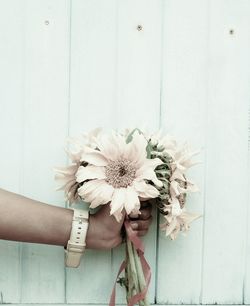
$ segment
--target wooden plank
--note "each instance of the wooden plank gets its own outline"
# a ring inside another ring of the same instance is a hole
[[[116,108],[115,126],[119,128],[132,127],[137,127],[142,128],[146,126],[148,131],[154,131],[159,128],[160,108],[160,88],[161,66],[161,46],[162,24],[161,1],[149,0],[145,1],[141,0],[131,0],[127,1],[119,1],[118,11],[117,36],[117,67]],[[152,276],[149,291],[149,298],[151,303],[154,303],[155,297],[156,254],[157,219],[155,209],[154,211],[154,221],[147,236],[143,238],[145,245],[145,256],[151,266]],[[113,250],[113,267],[117,270],[123,256],[123,250]],[[118,297],[118,302],[124,302],[123,295],[120,290]]]
[[[55,191],[56,185],[52,168],[57,165],[62,165],[66,160],[63,146],[68,130],[68,99],[69,69],[68,65],[69,53],[69,11],[68,0],[25,1],[25,23],[26,29],[24,42],[25,46],[25,99],[23,112],[25,117],[23,129],[23,169],[21,187],[22,193],[29,197],[54,205],[64,206],[64,198],[63,194]],[[65,290],[64,249],[59,246],[51,246],[40,244],[34,244],[24,243],[22,249],[22,303],[63,303],[65,298]]]
[[[163,52],[162,103],[161,124],[165,132],[171,134],[181,143],[187,141],[194,150],[201,149],[201,154],[195,158],[204,162],[204,131],[205,107],[207,90],[206,86],[207,64],[208,14],[207,1],[193,0],[188,2],[182,1],[164,1]],[[199,219],[193,223],[187,236],[180,235],[174,242],[165,237],[165,233],[160,231],[159,236],[158,270],[157,285],[157,303],[164,304],[194,304],[199,303],[201,284],[202,246],[202,229],[203,219]],[[188,177],[197,183],[201,193],[187,195],[187,209],[192,212],[203,214],[204,190],[203,178],[205,170],[204,164],[191,168],[187,173]]]
[[[243,303],[244,264],[245,252],[246,219],[248,176],[247,158],[248,118],[250,73],[248,68],[249,64],[250,41],[249,36],[250,20],[250,1],[214,1],[210,2],[210,35],[209,52],[210,56],[209,63],[209,90],[207,110],[206,186],[206,197],[205,222],[203,279],[202,302],[208,304]]]
[[[128,1],[120,1],[118,9],[118,26],[117,44],[118,48],[117,55],[117,87],[116,91],[117,109],[116,126],[121,127],[136,126],[140,127],[145,126],[151,131],[159,127],[160,92],[161,56],[161,36],[162,25],[161,12],[162,6],[159,0],[155,1],[149,0],[145,1],[139,0],[134,1],[130,0]]]
[[[1,86],[0,95],[0,137],[1,141],[0,160],[0,177],[1,187],[10,191],[19,193],[20,189],[21,158],[22,140],[22,114],[23,92],[23,73],[24,69],[23,58],[23,39],[24,35],[23,20],[23,1],[0,1],[0,82]],[[20,300],[20,279],[21,275],[20,268],[19,243],[15,242],[2,241],[0,243],[0,303],[18,303]]]
[[[112,128],[115,115],[114,107],[116,103],[115,98],[115,82],[116,34],[116,0],[109,0],[104,2],[96,0],[87,0],[83,1],[77,0],[72,2],[71,17],[71,77],[70,81],[71,85],[70,96],[70,127],[69,132],[70,136],[76,136],[93,128],[100,126],[107,128]],[[102,251],[86,250],[80,267],[76,269],[67,268],[66,297],[67,303],[81,303],[85,302],[102,304],[108,302],[116,274],[111,273],[111,251]]]
[[[248,203],[247,220],[246,243],[245,264],[245,268],[244,285],[243,292],[244,294],[243,299],[243,303],[246,304],[250,304],[250,105],[249,103],[248,116]]]
[[[72,23],[71,72],[71,109],[70,134],[74,134],[99,125],[110,128],[118,128],[130,125],[141,124],[144,119],[153,117],[152,122],[153,127],[158,127],[159,109],[155,108],[153,101],[159,99],[159,79],[149,73],[156,72],[159,78],[159,59],[156,58],[160,51],[159,44],[159,36],[154,34],[154,30],[159,30],[159,2],[148,1],[149,7],[144,9],[141,1],[134,2],[132,11],[132,2],[122,3],[117,7],[115,1],[106,2],[105,5],[97,1],[74,1],[72,9]],[[119,249],[109,252],[92,251],[88,250],[83,260],[83,265],[76,271],[68,269],[67,274],[67,301],[71,303],[87,301],[94,303],[106,303],[109,299],[114,280],[120,263],[124,256],[123,245]],[[143,108],[150,106],[151,116],[145,117],[145,112],[140,112],[133,110],[133,106]],[[143,21],[147,27],[147,34],[137,32],[137,23]],[[153,249],[152,254],[148,251],[151,261],[155,262],[155,246],[152,241],[153,239],[148,237]],[[118,288],[117,301],[124,301],[123,291]],[[87,275],[91,275],[95,271],[93,282],[89,282]],[[144,93],[141,89],[147,85],[148,89]],[[151,8],[153,17],[149,17]],[[154,58],[156,64],[151,62]],[[82,29],[80,34],[78,28]],[[134,105],[136,99],[138,104]]]

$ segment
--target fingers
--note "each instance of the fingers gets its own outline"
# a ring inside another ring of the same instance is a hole
[[[145,208],[153,205],[147,200],[148,201],[141,201],[140,204],[141,208]]]
[[[130,213],[129,216],[130,219],[137,219],[139,216],[139,214],[134,213]]]
[[[152,205],[149,203],[142,202],[141,205],[140,211],[141,213],[139,214],[131,213],[129,216],[130,219],[135,219],[146,220],[151,217],[152,211]]]
[[[141,208],[140,212],[141,210],[141,213],[138,218],[141,220],[146,220],[150,218],[152,213],[152,206],[147,206],[149,207]]]
[[[148,231],[135,231],[136,235],[142,237],[140,236],[145,236],[146,235]]]
[[[130,221],[131,226],[133,230],[142,231],[147,231],[152,222],[152,217],[150,217],[146,220],[142,220]]]
[[[152,205],[149,205],[145,206],[140,209],[141,214],[137,216],[131,214],[129,215],[131,227],[135,231],[138,236],[142,236],[146,235],[150,226],[152,222],[152,214],[151,216],[152,210]]]

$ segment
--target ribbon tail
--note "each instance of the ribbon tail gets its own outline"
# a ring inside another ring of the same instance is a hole
[[[142,242],[132,229],[130,224],[127,219],[124,222],[125,227],[127,236],[128,238],[132,243],[139,257],[144,277],[145,281],[145,285],[143,289],[139,292],[131,297],[127,302],[128,302],[128,306],[132,306],[143,300],[145,300],[150,282],[151,278],[151,270],[149,265],[144,256],[144,246]],[[128,261],[128,256],[126,256],[126,258],[122,263],[119,269],[114,286],[112,292],[110,299],[109,306],[115,306],[116,285],[118,278],[122,271],[126,268]]]
[[[109,306],[115,306],[115,301],[116,289],[116,285],[118,278],[121,273],[125,268],[127,264],[127,262],[128,261],[124,260],[121,265],[118,272],[115,282],[112,292],[110,299]]]

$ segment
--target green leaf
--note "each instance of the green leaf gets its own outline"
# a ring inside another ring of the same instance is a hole
[[[126,141],[127,144],[132,141],[134,132],[137,131],[140,133],[138,134],[142,134],[142,131],[140,129],[136,128],[132,130],[128,135]]]
[[[149,141],[146,147],[147,157],[148,158],[152,158],[151,153],[153,151],[153,147],[150,141]]]

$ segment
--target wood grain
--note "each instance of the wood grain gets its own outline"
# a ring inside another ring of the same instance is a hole
[[[250,304],[250,270],[249,147],[249,130],[250,72],[249,68],[250,38],[250,2],[246,0],[126,0],[42,0],[0,0],[0,187],[54,205],[65,206],[63,192],[55,192],[56,184],[52,167],[69,163],[64,151],[66,135],[76,136],[98,126],[106,128],[145,127],[150,131],[162,127],[164,131],[174,135],[181,142],[187,140],[192,147],[202,151],[197,158],[203,162],[188,171],[189,177],[198,183],[201,191],[188,197],[187,209],[203,214],[202,218],[193,223],[187,237],[180,236],[176,241],[170,241],[159,231],[156,212],[148,236],[143,239],[146,245],[146,256],[153,271],[150,289],[150,300],[152,304],[222,304]],[[4,241],[0,241],[0,304],[7,303],[30,305],[69,304],[104,305],[108,303],[118,268],[124,256],[124,246],[108,251],[87,250],[78,269],[64,268],[64,251],[62,247]],[[124,304],[124,291],[118,288],[117,303]]]
[[[245,263],[246,223],[248,178],[249,174],[247,166],[248,152],[248,116],[250,72],[245,66],[249,66],[249,59],[248,55],[250,50],[249,29],[249,21],[250,3],[246,1],[210,1],[210,16],[209,69],[208,92],[207,121],[206,126],[207,133],[206,160],[206,191],[205,227],[203,261],[202,302],[223,304],[228,303],[243,303],[243,290]]]
[[[164,3],[163,47],[161,121],[161,125],[165,132],[174,136],[181,145],[186,140],[193,150],[201,150],[200,155],[193,158],[203,163],[192,168],[187,172],[187,176],[198,184],[200,192],[196,194],[190,194],[187,198],[187,211],[203,214],[204,199],[205,149],[205,109],[207,97],[207,64],[208,14],[206,1],[189,1],[189,2],[177,1],[168,1]],[[204,218],[200,218],[192,224],[189,232],[185,238],[182,234],[173,242],[162,232],[159,233],[157,279],[157,294],[156,299],[157,303],[184,304],[194,304],[199,303],[201,287],[202,255],[202,236]]]
[[[23,135],[23,145],[21,183],[21,193],[27,196],[53,205],[64,206],[63,194],[55,191],[57,186],[54,180],[53,166],[65,164],[66,158],[63,149],[64,142],[68,132],[68,79],[69,73],[68,69],[69,17],[68,1],[25,1],[23,5],[25,9],[25,20],[24,53],[23,60],[25,64],[24,83],[24,99],[23,112],[24,116],[22,129]],[[32,244],[25,243],[22,247],[21,301],[32,303],[42,302],[47,303],[61,303],[65,301],[64,254],[63,247]]]
[[[7,1],[9,2],[0,1],[0,39],[1,43],[0,48],[0,84],[1,88],[0,93],[0,137],[1,141],[0,150],[0,180],[1,188],[14,192],[20,193],[20,186],[22,170],[22,139],[24,90],[23,85],[24,64],[23,59],[24,50],[23,45],[24,31],[23,22],[24,18],[23,13],[23,3],[20,1]],[[0,303],[19,303],[21,296],[21,272],[20,249],[20,243],[16,242],[0,241]]]

